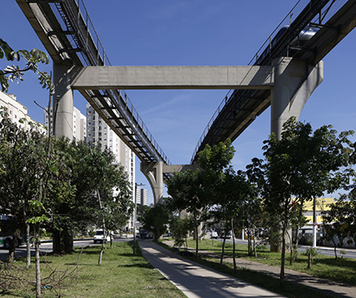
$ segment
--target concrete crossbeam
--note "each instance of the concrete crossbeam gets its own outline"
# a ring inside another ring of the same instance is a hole
[[[199,168],[198,164],[194,163],[195,164],[183,165],[163,165],[163,173],[172,174],[178,172],[184,171],[187,170],[191,170],[193,171]]]
[[[274,85],[274,68],[270,66],[90,66],[77,69],[77,75],[72,85],[73,89],[89,89],[93,90],[104,89],[206,89],[271,89]]]

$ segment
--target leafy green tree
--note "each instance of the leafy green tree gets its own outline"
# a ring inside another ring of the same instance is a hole
[[[25,60],[25,64],[22,68],[18,65],[9,65],[3,69],[0,69],[0,80],[2,91],[7,92],[9,85],[9,81],[13,82],[15,79],[18,83],[23,80],[22,76],[24,75],[24,72],[31,71],[37,74],[39,81],[43,88],[49,89],[51,94],[55,93],[54,92],[54,85],[51,80],[51,77],[45,72],[39,70],[38,65],[39,63],[43,63],[48,64],[49,60],[46,54],[38,49],[34,49],[30,51],[24,50],[14,51],[8,44],[8,43],[0,38],[0,59],[6,58],[7,61],[20,61],[21,56]]]
[[[273,215],[275,221],[280,224],[282,247],[282,255],[280,279],[282,283],[284,279],[284,269],[286,245],[286,233],[290,226],[293,213],[293,205],[295,201],[301,202],[301,206],[304,199],[309,200],[318,196],[322,195],[324,191],[333,191],[347,183],[352,172],[348,167],[350,160],[351,144],[347,137],[353,132],[343,132],[338,136],[331,126],[324,126],[312,133],[310,124],[304,124],[296,121],[292,116],[283,126],[283,130],[280,140],[273,133],[270,137],[269,140],[265,141],[264,154],[266,161],[263,167],[266,181],[264,191],[265,205],[266,211]],[[347,167],[345,170],[341,170],[342,167]],[[291,199],[294,195],[295,199]]]
[[[139,204],[138,203],[136,207],[137,221],[141,223],[145,221],[146,216],[148,212],[151,208],[152,206],[143,205]]]
[[[207,215],[207,212],[210,206],[209,196],[207,193],[203,172],[199,170],[195,171],[188,170],[173,174],[168,184],[168,193],[171,197],[170,201],[168,206],[172,212],[176,211],[180,212],[184,211],[193,216],[194,222],[194,234],[196,241],[196,259],[198,256],[198,228],[201,222],[205,220]]]
[[[41,296],[41,276],[39,252],[41,226],[46,222],[50,221],[50,213],[47,208],[48,194],[51,188],[55,185],[61,184],[60,178],[62,173],[59,159],[55,151],[51,150],[51,139],[38,132],[34,124],[30,125],[30,128],[25,130],[14,123],[4,114],[0,124],[0,198],[1,214],[12,214],[14,228],[13,241],[9,251],[9,262],[13,261],[15,248],[17,243],[18,236],[27,224],[32,224],[34,233],[36,276],[36,295]]]
[[[179,173],[175,173],[168,184],[168,192],[172,198],[171,206],[173,206],[173,210],[183,211],[184,210],[194,218],[194,234],[196,242],[196,257],[197,259],[199,241],[198,232],[198,228],[201,223],[207,219],[209,208],[215,204],[221,204],[221,197],[225,197],[220,193],[225,191],[224,184],[225,175],[223,171],[230,171],[229,165],[234,154],[234,149],[231,145],[231,140],[226,143],[220,143],[212,147],[208,145],[202,151],[198,153],[198,163],[201,168],[195,171],[184,171]]]
[[[102,151],[99,145],[86,144],[82,142],[71,142],[67,139],[63,138],[54,143],[57,150],[63,152],[63,158],[71,172],[70,183],[75,188],[72,196],[66,198],[62,197],[61,200],[52,200],[53,204],[50,209],[54,210],[53,220],[54,252],[58,253],[63,252],[71,252],[73,247],[73,233],[81,231],[85,231],[89,224],[94,224],[98,227],[105,229],[116,230],[121,228],[129,217],[133,210],[131,199],[131,189],[124,169],[116,163],[114,155],[108,151]],[[55,198],[59,193],[52,193]]]
[[[143,222],[143,228],[149,231],[153,231],[154,235],[154,238],[157,240],[166,232],[167,228],[167,224],[169,223],[170,213],[164,203],[160,203],[153,206],[149,209]]]
[[[335,259],[337,259],[337,255],[336,250],[337,247],[343,247],[344,239],[348,239],[347,244],[356,243],[356,196],[355,189],[352,189],[349,194],[344,194],[334,203],[329,205],[330,210],[323,212],[324,234],[324,239],[333,242],[334,246]],[[336,236],[339,239],[336,242]]]
[[[31,202],[37,198],[38,194],[39,182],[37,174],[38,167],[40,166],[39,156],[42,152],[39,150],[43,145],[45,138],[33,127],[26,131],[13,122],[6,116],[6,112],[2,112],[2,119],[0,123],[0,208],[1,214],[10,214],[15,220],[13,222],[14,233],[12,242],[9,250],[8,261],[12,262],[14,258],[15,249],[17,245],[18,238],[24,229],[26,222],[31,215],[30,208]]]
[[[170,221],[170,230],[172,237],[173,237],[175,246],[181,247],[185,242],[186,244],[186,248],[188,247],[187,242],[187,238],[190,232],[194,231],[194,221],[191,215],[187,215],[186,217],[182,218],[178,216],[173,215],[173,216]]]

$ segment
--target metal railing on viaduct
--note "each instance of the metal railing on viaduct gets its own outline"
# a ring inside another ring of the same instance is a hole
[[[310,0],[305,7],[300,0],[268,39],[248,65],[265,67],[269,65],[279,57],[292,57],[304,62],[313,69],[356,25],[356,0]],[[94,66],[111,66],[110,62],[101,43],[82,0],[16,0],[22,10],[51,57],[55,65]],[[132,150],[136,154],[143,164],[154,164],[162,162],[167,165],[171,164],[134,108],[126,93],[122,90],[112,89],[83,88],[79,90],[103,119]],[[228,139],[235,140],[254,120],[259,115],[271,105],[271,88],[251,89],[246,88],[242,89],[235,89],[228,93],[212,118],[199,141],[192,158],[191,163],[195,161],[197,152],[204,148],[206,144],[213,145],[220,142],[224,142]],[[315,31],[312,38],[306,40],[303,36],[310,27]],[[316,74],[315,87],[320,83],[323,76]],[[163,170],[164,179],[169,179],[169,175]],[[157,181],[161,178],[155,177],[152,181]],[[312,71],[306,71],[305,75],[309,75]],[[304,84],[306,80],[301,80],[300,85]],[[294,86],[295,90],[299,90],[299,86]],[[162,189],[160,184],[157,188]]]
[[[32,0],[16,0],[18,4],[27,18],[42,42],[52,59],[54,64],[63,65],[70,63],[76,66],[111,66],[110,61],[98,36],[82,0],[60,0],[54,1]],[[162,160],[166,164],[170,164],[170,162],[156,141],[139,115],[126,93],[122,90],[93,90],[88,89],[80,91],[83,95],[104,120],[129,147],[138,157],[144,163],[154,163]]]
[[[356,17],[356,1],[351,1],[343,0],[339,1],[331,0],[312,0],[303,8],[300,0],[266,41],[254,56],[248,65],[270,65],[275,58],[283,56],[288,57],[293,57],[305,61],[311,65],[317,65],[320,60],[324,57],[355,27]],[[271,105],[271,90],[230,90],[221,103],[209,122],[202,135],[194,151],[191,161],[192,164],[197,157],[197,153],[204,148],[206,144],[213,145],[220,142],[224,142],[228,139],[234,140],[263,112]],[[312,38],[305,43],[303,41],[303,33],[307,34],[305,30],[310,28],[316,33]],[[286,29],[282,35],[278,36],[280,31],[284,27]],[[293,21],[291,21],[293,16],[297,15]]]

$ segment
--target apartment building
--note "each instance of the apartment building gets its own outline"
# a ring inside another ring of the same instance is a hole
[[[16,96],[13,94],[7,94],[1,91],[0,92],[0,108],[3,108],[8,113],[8,117],[13,121],[11,122],[17,123],[19,127],[26,129],[30,128],[30,123],[32,123],[36,124],[36,129],[43,133],[47,131],[45,127],[42,123],[39,123],[32,119],[28,114],[28,110],[25,106],[18,102]],[[21,119],[25,121],[20,122]]]
[[[121,164],[128,175],[128,179],[133,190],[134,189],[135,177],[135,155],[131,150],[112,130],[101,118],[96,111],[92,108],[89,102],[86,107],[86,112],[87,116],[86,120],[87,136],[87,141],[91,143],[100,143],[103,150],[108,149],[115,154],[118,163]]]
[[[81,113],[80,110],[75,107],[73,107],[73,119],[70,120],[73,122],[73,140],[80,141],[86,141],[86,134],[87,130],[86,125],[86,116]],[[44,114],[44,122],[46,127],[49,128],[49,121],[51,122],[51,126],[52,134],[53,134],[54,127],[53,118],[53,107],[51,107],[50,110],[50,114],[46,111],[48,110],[46,107]]]
[[[136,186],[136,197],[135,195],[136,200],[136,204],[143,205],[147,206],[148,204],[148,190],[146,189],[144,189],[138,186]]]

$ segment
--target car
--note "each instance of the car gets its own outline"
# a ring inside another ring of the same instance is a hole
[[[103,242],[105,243],[110,241],[110,236],[109,232],[106,233],[106,237],[104,239],[104,231],[102,230],[97,230],[94,236],[94,239],[93,240],[95,244],[98,243],[103,243]]]
[[[218,237],[218,233],[216,231],[212,231],[211,234],[211,239],[217,239]]]
[[[229,231],[225,236],[225,233],[222,233],[220,237],[220,238],[224,239],[222,238],[231,239],[232,237],[232,231]]]

